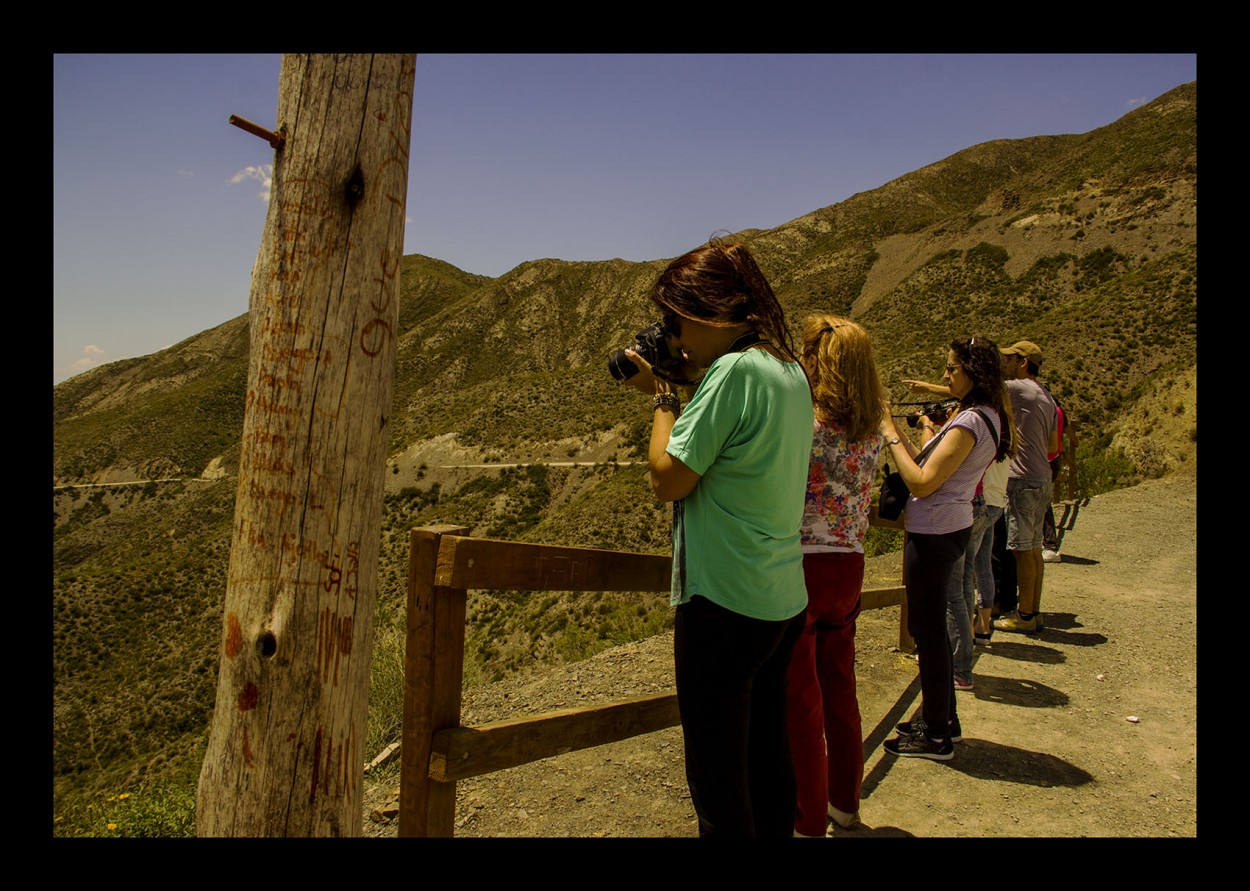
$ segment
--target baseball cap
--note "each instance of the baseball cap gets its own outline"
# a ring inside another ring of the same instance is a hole
[[[1034,363],[1040,365],[1042,361],[1042,350],[1035,344],[1028,341],[1019,341],[1008,347],[999,349],[1003,355],[1019,355]]]

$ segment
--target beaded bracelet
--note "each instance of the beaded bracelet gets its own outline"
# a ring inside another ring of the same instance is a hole
[[[653,398],[653,411],[663,406],[669,406],[675,412],[679,411],[681,406],[680,399],[677,394],[670,392],[657,394]]]

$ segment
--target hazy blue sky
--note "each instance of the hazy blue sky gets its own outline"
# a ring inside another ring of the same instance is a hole
[[[405,251],[433,256],[471,272],[496,276],[530,259],[600,260],[616,257],[639,261],[677,256],[719,229],[771,228],[987,140],[1091,131],[1197,76],[1197,55],[621,55],[420,55],[417,60]],[[272,152],[264,142],[227,124],[232,113],[272,128],[277,114],[279,55],[63,55],[54,57],[54,383],[95,364],[156,351],[245,312],[264,220]]]

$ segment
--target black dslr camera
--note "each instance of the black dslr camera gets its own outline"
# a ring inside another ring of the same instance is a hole
[[[943,403],[925,403],[922,409],[907,414],[906,419],[909,426],[915,429],[921,416],[926,416],[936,425],[944,424],[949,416],[949,409],[953,404],[949,402]]]
[[[679,373],[687,361],[680,351],[673,351],[669,339],[670,333],[664,322],[656,322],[636,334],[635,345],[630,348],[649,363],[655,376],[674,383],[689,383]],[[608,370],[617,381],[626,381],[641,369],[628,358],[623,348],[608,358]]]

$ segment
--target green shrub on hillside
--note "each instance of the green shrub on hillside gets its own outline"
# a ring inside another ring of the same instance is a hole
[[[1133,485],[1141,481],[1130,459],[1121,451],[1113,451],[1097,442],[1080,442],[1076,453],[1078,488],[1083,497],[1089,497]]]
[[[1125,268],[1129,258],[1109,246],[1105,246],[1089,253],[1077,260],[1078,279],[1075,286],[1078,291],[1094,287],[1113,278]]]
[[[1000,245],[991,244],[986,242],[982,242],[972,248],[968,249],[964,256],[968,263],[980,263],[995,267],[1003,267],[1009,259],[1008,251]]]

